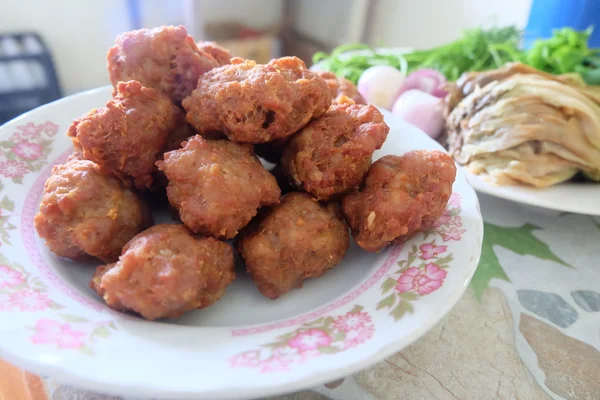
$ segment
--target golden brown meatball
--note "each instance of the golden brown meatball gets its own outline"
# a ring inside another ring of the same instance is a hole
[[[331,95],[324,80],[314,73],[308,70],[300,59],[293,57],[277,58],[265,65],[257,65],[254,61],[237,58],[231,59],[231,64],[210,71],[203,75],[198,82],[198,87],[183,102],[188,121],[203,134],[215,131],[225,133],[231,141],[253,143],[264,143],[287,137],[309,122],[312,117],[316,117],[324,113],[331,103]]]
[[[393,242],[403,242],[419,231],[429,229],[442,216],[451,193],[456,171],[455,164],[449,155],[440,151],[412,151],[400,156],[386,156],[373,163],[368,173],[364,187],[359,192],[346,196],[343,200],[343,211],[347,221],[359,246],[368,251],[376,252]]]
[[[344,193],[358,186],[369,168],[373,152],[382,146],[390,128],[385,124],[382,114],[373,106],[348,104],[332,105],[328,112],[319,118],[315,119],[287,141],[284,147],[281,163],[286,174],[296,186],[314,195],[320,200],[328,200]]]
[[[205,41],[201,42],[198,42],[197,45],[200,50],[210,55],[218,62],[220,66],[230,64],[230,60],[232,56],[229,50],[211,41]]]
[[[161,318],[175,318],[192,309],[208,307],[222,296],[226,288],[235,278],[233,251],[230,246],[214,238],[194,238],[183,225],[160,224],[152,227],[134,237],[124,248],[119,260],[114,264],[98,267],[95,275],[90,284],[110,307],[122,311],[134,311],[149,320]]]
[[[151,225],[150,210],[137,194],[123,186],[118,179],[101,171],[99,166],[90,161],[75,159],[63,165],[55,166],[51,175],[46,182],[39,213],[34,217],[34,223],[38,233],[45,241],[50,250],[59,256],[77,260],[96,257],[106,262],[112,262],[117,259],[123,246],[136,234]]]
[[[349,246],[349,237],[348,228],[335,210],[335,205],[326,208],[313,197],[305,193],[294,192],[284,196],[280,204],[268,210],[242,231],[236,243],[236,247],[244,259],[248,271],[259,290],[264,296],[275,299],[295,287],[301,287],[304,280],[308,278],[318,278],[341,261]]]
[[[187,141],[181,149],[165,153],[164,160],[157,162],[159,169],[164,172],[168,180],[167,193],[170,204],[178,210],[182,222],[194,232],[222,238],[231,238],[253,218],[259,207],[279,203],[280,193],[275,178],[264,169],[252,150],[252,146],[221,140],[208,140],[198,135]]]
[[[337,77],[334,73],[327,71],[319,71],[318,73],[327,83],[331,92],[332,98],[332,102],[335,104],[341,104],[345,102],[344,96],[350,98],[357,104],[367,104],[365,100],[359,92],[356,86],[352,82],[345,78],[341,77]]]
[[[197,84],[199,77],[207,71],[218,66],[218,62],[210,55],[198,49],[192,37],[188,35],[187,30],[182,26],[164,26],[152,29],[142,29],[124,33],[116,38],[116,45],[109,50],[107,55],[110,78],[114,88],[121,81],[137,80],[147,87],[151,87],[164,93],[174,102],[178,103],[190,94]]]
[[[141,190],[151,186],[156,169],[155,163],[167,142],[169,133],[177,126],[178,121],[182,121],[181,111],[163,94],[154,89],[145,87],[137,81],[119,82],[115,97],[106,103],[106,107],[93,110],[79,121],[76,127],[76,141],[82,146],[84,158],[95,162],[104,169],[118,176],[126,182],[133,180],[134,185]]]

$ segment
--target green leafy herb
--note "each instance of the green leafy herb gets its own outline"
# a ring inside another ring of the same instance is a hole
[[[579,73],[588,84],[600,84],[600,49],[589,49],[588,42],[592,28],[581,31],[565,28],[554,31],[552,38],[536,40],[530,50],[522,50],[519,45],[522,36],[520,31],[513,26],[494,28],[486,30],[479,28],[465,31],[461,38],[453,42],[427,50],[422,50],[401,54],[396,54],[372,49],[368,46],[359,44],[345,45],[334,49],[331,54],[316,53],[313,58],[314,63],[320,62],[323,69],[331,71],[339,76],[343,76],[356,83],[364,70],[375,65],[390,65],[406,73],[425,68],[435,69],[444,74],[449,81],[457,80],[463,72],[488,70],[498,68],[509,62],[519,61],[551,74]]]

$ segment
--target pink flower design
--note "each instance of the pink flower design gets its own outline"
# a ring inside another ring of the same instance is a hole
[[[13,160],[9,160],[5,162],[0,162],[0,175],[10,178],[22,177],[29,172],[27,165],[22,162]]]
[[[421,259],[426,260],[427,260],[434,257],[439,254],[446,252],[447,248],[447,246],[436,246],[433,244],[424,244],[419,247],[422,253],[420,257]]]
[[[315,358],[321,356],[321,353],[317,350],[308,350],[296,354],[295,361],[298,363],[303,363]]]
[[[25,141],[16,144],[11,150],[20,157],[29,160],[36,160],[41,156],[43,152],[42,148],[39,144]]]
[[[431,293],[441,287],[445,278],[447,275],[447,271],[441,269],[435,264],[429,263],[422,269],[415,267],[411,267],[404,271],[398,280],[396,287],[397,292],[407,292],[413,290],[422,295],[426,295]]]
[[[292,362],[292,360],[287,358],[282,358],[275,356],[273,356],[265,360],[260,363],[260,372],[263,373],[276,372],[281,371],[285,371],[289,370],[289,366]]]
[[[0,293],[0,311],[4,311],[9,310],[13,307],[10,301],[10,295],[6,293]]]
[[[453,226],[462,227],[462,220],[460,216],[456,215],[451,217],[448,223],[448,226]]]
[[[461,196],[457,193],[452,193],[449,199],[448,204],[449,205],[456,208],[456,207],[460,207],[461,201]]]
[[[59,348],[79,348],[84,345],[83,338],[86,334],[84,332],[71,330],[70,324],[64,324],[48,319],[37,320],[35,328],[37,332],[29,338],[35,345],[50,344],[57,344]]]
[[[371,317],[365,312],[357,312],[353,313],[349,312],[344,315],[337,317],[334,322],[334,327],[341,331],[348,332],[354,330],[360,329],[366,324],[371,322]]]
[[[229,359],[231,367],[253,367],[258,366],[260,362],[259,358],[260,352],[258,351],[248,351],[234,356]]]
[[[49,136],[54,136],[58,131],[59,126],[49,121],[47,121],[43,124],[38,126],[37,129],[39,129],[45,133]]]
[[[444,213],[433,225],[434,228],[438,228],[442,226],[448,225],[452,218],[452,217],[447,209]]]
[[[443,241],[446,242],[452,240],[453,240],[457,241],[461,239],[462,234],[466,232],[466,230],[464,229],[460,229],[460,230],[455,227],[451,227],[448,231],[441,232],[443,237]]]
[[[363,343],[372,338],[375,330],[373,325],[368,325],[360,328],[360,329],[348,332],[344,341],[344,348],[350,348],[355,347]]]
[[[33,139],[38,138],[42,130],[41,125],[37,126],[33,123],[27,123],[29,124],[18,126],[17,128],[19,132],[14,133],[10,140],[13,141],[19,141],[29,139]]]
[[[20,311],[37,311],[47,309],[50,305],[51,301],[44,292],[42,293],[28,289],[17,292],[10,295],[10,301],[14,307],[19,307]]]
[[[288,341],[288,346],[292,348],[298,349],[300,351],[314,350],[318,348],[328,346],[332,342],[332,338],[324,331],[320,329],[313,328],[305,331],[300,332],[293,338]]]
[[[22,273],[14,270],[9,267],[4,265],[0,265],[0,289],[11,286],[16,286],[20,284],[24,281]]]

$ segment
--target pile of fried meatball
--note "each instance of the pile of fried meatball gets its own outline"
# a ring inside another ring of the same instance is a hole
[[[431,228],[443,213],[457,172],[450,156],[438,151],[415,151],[399,156],[386,156],[372,164],[372,154],[383,145],[389,130],[376,106],[367,105],[352,83],[329,73],[312,72],[296,57],[274,59],[266,65],[231,57],[228,51],[211,42],[196,43],[183,26],[139,30],[122,34],[108,53],[108,69],[115,92],[106,105],[76,119],[66,133],[73,140],[74,152],[65,164],[56,166],[47,182],[34,227],[54,254],[74,260],[98,259],[105,263],[97,268],[90,285],[112,309],[138,314],[149,320],[177,317],[190,310],[207,307],[219,299],[235,278],[234,250],[227,241],[231,238],[259,292],[272,300],[301,285],[306,278],[318,278],[341,262],[350,245],[349,227],[359,247],[374,253],[394,242],[406,240],[417,232]],[[168,203],[174,214],[174,223],[153,225],[152,209]],[[264,168],[258,156],[277,164],[271,172]]]

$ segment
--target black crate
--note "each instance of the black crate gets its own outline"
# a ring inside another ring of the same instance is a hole
[[[32,37],[36,39],[40,46],[40,51],[35,54],[23,54],[11,56],[0,54],[0,68],[4,68],[5,71],[10,71],[10,66],[15,66],[14,61],[21,61],[25,63],[24,65],[31,66],[33,61],[42,68],[37,71],[42,71],[44,83],[35,87],[29,88],[14,89],[0,92],[0,125],[32,109],[60,98],[62,95],[51,54],[45,43],[37,33],[23,32],[24,33],[6,34],[0,34],[0,44],[7,37],[13,38],[23,47],[24,40],[28,37]],[[16,82],[8,81],[9,85]],[[0,76],[0,80],[7,78]]]

